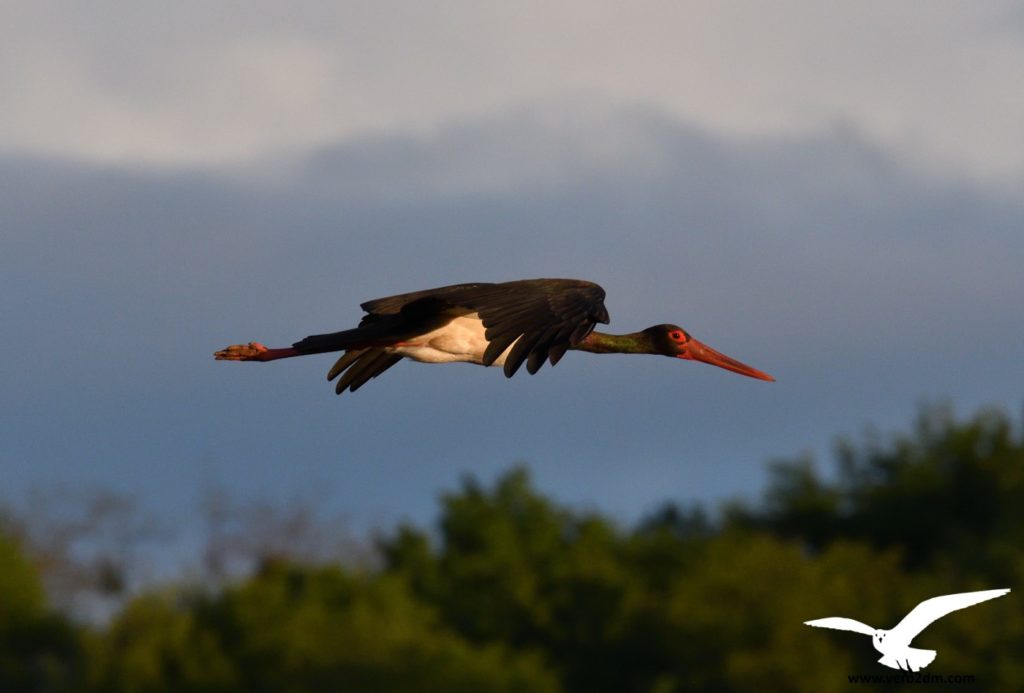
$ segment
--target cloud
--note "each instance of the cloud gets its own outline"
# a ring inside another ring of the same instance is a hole
[[[7,95],[0,148],[111,162],[223,164],[355,137],[427,132],[447,124],[574,95],[661,111],[725,135],[805,134],[827,130],[834,121],[849,122],[873,139],[925,166],[1016,179],[1024,168],[1024,154],[1013,146],[1024,109],[1013,88],[1024,65],[1024,46],[1004,24],[1013,3],[931,3],[926,7],[846,1],[817,6],[804,3],[668,3],[528,2],[505,6],[456,0],[427,6],[401,2],[358,4],[312,0],[294,3],[176,3],[173,8],[111,1],[82,6],[67,2],[25,4],[9,8],[0,30],[0,93]]]

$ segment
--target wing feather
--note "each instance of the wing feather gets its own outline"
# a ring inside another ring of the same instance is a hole
[[[995,589],[937,596],[923,601],[911,610],[890,632],[893,637],[898,637],[909,643],[913,638],[933,622],[954,611],[966,608],[997,597],[1007,594],[1011,589]]]
[[[476,290],[495,285],[487,283],[463,283],[401,294],[375,299],[362,303],[360,307],[369,314],[382,315],[395,314],[401,311],[403,307],[410,303],[426,297],[442,298],[457,295],[463,292]]]
[[[489,341],[488,345],[482,357],[482,362],[484,366],[489,366],[517,339],[518,335],[513,333],[511,334],[506,334],[500,337],[488,337]]]
[[[373,377],[396,362],[372,354],[380,351],[376,346],[401,334],[449,320],[456,315],[476,312],[485,326],[485,336],[489,343],[481,359],[485,365],[490,365],[511,346],[503,371],[509,378],[526,362],[528,373],[536,373],[546,360],[554,366],[568,349],[586,337],[598,323],[606,323],[610,320],[604,304],[605,291],[598,285],[588,281],[568,279],[541,279],[493,283],[463,283],[380,298],[363,303],[362,308],[368,313],[360,323],[359,337],[374,337],[380,341],[354,343],[360,354],[343,356],[331,371],[332,378],[348,369],[337,385],[339,392],[351,386],[352,391],[369,379],[361,376],[364,370],[377,370]],[[319,338],[326,344],[339,345],[341,335],[350,339],[348,332]]]
[[[352,393],[371,379],[376,377],[400,361],[402,357],[383,348],[368,348],[349,351],[342,356],[331,369],[328,375],[328,381],[341,375],[335,387],[336,393],[340,395],[348,388]]]
[[[517,371],[526,359],[531,356],[538,343],[542,335],[535,332],[531,332],[523,335],[518,339],[506,358],[504,365],[504,372],[507,377],[512,377]],[[541,356],[546,358],[546,352],[540,351]]]
[[[839,630],[856,632],[871,636],[875,633],[876,629],[868,625],[850,618],[840,617],[827,617],[823,618],[804,622],[807,625],[815,627],[827,628]]]
[[[505,361],[504,372],[509,378],[529,359],[527,371],[535,374],[546,358],[553,366],[568,348],[585,338],[598,322],[607,323],[609,316],[603,302],[606,292],[596,284],[580,280],[550,279],[546,280],[527,280],[480,286],[448,297],[477,312],[486,328],[486,337],[490,343],[484,355],[484,362],[490,364],[511,345],[515,344]]]

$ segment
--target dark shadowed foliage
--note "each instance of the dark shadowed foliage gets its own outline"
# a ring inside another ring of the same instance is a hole
[[[664,505],[630,529],[598,513],[562,506],[536,491],[525,468],[514,468],[489,486],[470,478],[443,498],[436,530],[405,524],[377,538],[377,564],[357,566],[303,549],[292,556],[278,543],[240,575],[204,585],[186,579],[134,593],[108,623],[78,624],[47,607],[31,548],[15,540],[11,522],[0,545],[0,689],[34,691],[652,691],[848,691],[847,674],[887,672],[864,636],[808,628],[804,620],[844,614],[881,627],[891,627],[916,603],[939,594],[1000,587],[1014,588],[1004,603],[960,611],[930,626],[914,643],[940,652],[928,673],[974,675],[974,690],[1001,691],[1024,677],[1024,615],[1017,602],[1023,569],[1024,437],[1004,413],[991,409],[960,421],[945,407],[930,407],[910,433],[839,443],[835,474],[822,474],[808,457],[778,463],[760,502],[734,503],[717,516],[698,506]]]

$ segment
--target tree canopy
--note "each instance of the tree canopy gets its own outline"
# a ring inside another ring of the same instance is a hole
[[[947,407],[927,408],[909,433],[840,441],[833,469],[822,471],[809,456],[777,462],[761,500],[732,503],[720,511],[668,503],[630,528],[600,513],[565,507],[537,492],[525,467],[513,468],[488,487],[471,478],[441,498],[437,527],[399,526],[376,539],[376,565],[269,555],[248,572],[217,586],[184,579],[133,595],[106,624],[78,623],[48,603],[30,549],[10,527],[0,535],[0,690],[39,691],[637,691],[837,691],[849,688],[848,674],[891,674],[875,662],[878,656],[865,636],[808,628],[803,621],[841,614],[881,627],[891,627],[920,600],[940,594],[1003,587],[1015,588],[1006,599],[959,612],[931,625],[914,643],[939,652],[928,674],[973,676],[976,690],[1002,690],[1024,678],[1024,611],[1017,604],[1024,564],[1024,440],[1005,413],[991,409],[959,421]]]

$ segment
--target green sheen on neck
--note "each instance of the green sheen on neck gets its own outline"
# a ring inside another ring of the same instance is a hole
[[[593,331],[579,343],[571,347],[572,349],[594,353],[653,353],[653,346],[648,335],[642,332],[633,333],[622,335],[607,334]]]

